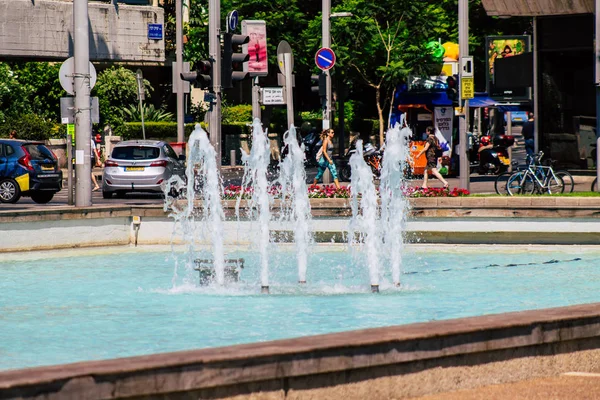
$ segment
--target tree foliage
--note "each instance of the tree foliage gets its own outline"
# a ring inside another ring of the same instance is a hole
[[[109,68],[101,72],[98,76],[96,84],[91,94],[99,98],[99,109],[100,115],[104,124],[109,124],[114,127],[123,123],[122,111],[138,104],[137,93],[137,85],[136,74],[130,70],[120,66]],[[151,84],[144,78],[144,84],[147,96],[153,91]]]

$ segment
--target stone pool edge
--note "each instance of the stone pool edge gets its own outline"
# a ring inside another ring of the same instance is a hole
[[[70,398],[103,399],[139,398],[150,399],[228,398],[243,399],[325,398],[364,399],[383,399],[420,396],[542,377],[556,376],[570,371],[600,373],[600,303],[589,304],[362,330],[234,346],[33,368],[0,372],[0,399],[38,399],[41,394],[46,400]]]
[[[593,245],[600,244],[600,198],[594,197],[464,197],[460,198],[423,198],[411,199],[405,241],[413,243],[482,244],[580,244]],[[160,205],[121,205],[107,206],[101,205],[89,207],[48,207],[18,211],[0,211],[0,252],[101,246],[144,245],[179,244],[182,238],[172,237],[173,221]],[[351,213],[348,199],[311,199],[311,206],[314,219],[313,229],[316,242],[345,242],[349,217]],[[239,226],[235,218],[235,201],[224,201],[224,209],[228,219],[225,230],[231,244],[249,244],[258,226],[242,219]],[[271,228],[276,237],[289,241],[292,227],[273,221]],[[133,223],[133,216],[140,217],[141,223],[138,230]],[[33,230],[39,239],[32,243],[31,236]]]

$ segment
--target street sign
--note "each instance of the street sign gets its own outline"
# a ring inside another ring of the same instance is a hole
[[[163,38],[163,24],[159,24],[149,23],[148,26],[148,39],[155,40],[162,40]]]
[[[239,19],[238,11],[237,10],[233,10],[228,13],[227,18],[227,33],[235,31],[237,27]]]
[[[285,104],[284,91],[284,87],[274,87],[270,88],[264,87],[262,90],[262,105],[281,105]]]
[[[318,50],[315,56],[315,62],[318,68],[324,71],[332,68],[335,64],[336,59],[335,54],[330,48],[325,47]]]
[[[284,58],[284,54],[289,53],[291,56],[291,61],[290,70],[294,71],[293,70],[293,55],[291,47],[287,41],[281,41],[278,46],[277,49],[277,55],[278,65],[281,72],[281,73],[285,75]]]
[[[461,77],[473,77],[474,73],[473,68],[473,58],[472,56],[469,56],[465,57],[461,57],[460,62],[461,60]]]
[[[474,78],[472,77],[462,77],[461,80],[461,99],[470,99],[474,98],[475,91],[474,88]]]
[[[74,68],[75,60],[73,56],[64,61],[59,70],[59,80],[61,85],[66,92],[74,96]],[[90,85],[90,90],[94,87],[96,82],[97,76],[95,68],[91,62],[89,63]]]
[[[61,124],[73,124],[75,121],[75,97],[60,97],[60,104]],[[98,97],[90,97],[91,109],[90,117],[92,123],[99,123],[99,101]]]

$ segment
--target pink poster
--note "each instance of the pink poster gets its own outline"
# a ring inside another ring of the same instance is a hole
[[[244,20],[242,23],[242,34],[250,36],[248,44],[244,45],[244,50],[250,57],[249,61],[244,64],[244,71],[250,72],[250,76],[268,76],[268,70],[267,45],[266,25],[265,21],[255,20]]]

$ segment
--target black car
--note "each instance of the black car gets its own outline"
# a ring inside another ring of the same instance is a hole
[[[52,200],[54,194],[62,189],[62,172],[58,165],[58,161],[55,155],[43,143],[30,141],[9,139],[0,139],[0,203],[15,203],[23,196],[30,196],[34,202],[44,204]]]

